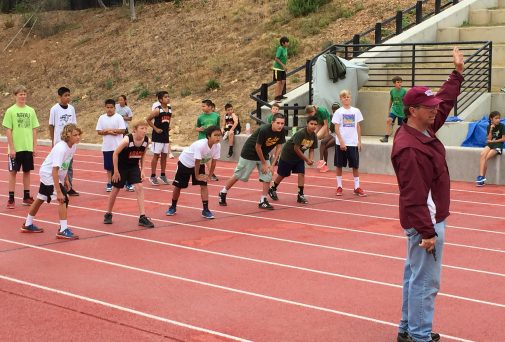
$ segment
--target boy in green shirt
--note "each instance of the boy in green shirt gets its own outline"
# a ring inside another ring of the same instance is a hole
[[[402,126],[404,117],[405,117],[403,103],[403,98],[408,90],[402,87],[402,78],[398,76],[394,76],[392,80],[394,87],[390,90],[389,113],[386,123],[386,133],[384,137],[379,140],[384,143],[388,142],[388,138],[392,133],[393,126],[396,119],[398,119],[398,125]]]
[[[331,120],[330,114],[326,108],[313,105],[307,105],[306,108],[306,113],[308,117],[314,116],[317,121],[317,127],[316,131],[317,137],[320,140],[324,138],[329,135],[329,124]]]
[[[23,86],[17,86],[14,92],[16,103],[6,110],[3,120],[3,126],[5,127],[8,144],[9,174],[9,197],[6,208],[10,209],[14,209],[15,205],[14,197],[17,172],[23,168],[23,178],[24,194],[22,204],[30,206],[34,201],[30,194],[30,171],[34,169],[34,160],[33,158],[36,153],[37,135],[36,128],[40,126],[34,109],[26,105],[27,89]]]
[[[220,126],[221,119],[219,113],[215,112],[215,104],[210,100],[207,99],[202,101],[202,106],[201,106],[203,113],[198,116],[196,126],[196,130],[198,133],[198,140],[205,139],[207,138],[205,132],[206,128],[213,126],[221,127]],[[213,181],[219,181],[218,177],[213,173],[210,178]],[[210,170],[210,163],[208,166]]]
[[[289,38],[285,37],[280,38],[280,46],[277,48],[274,60],[273,69],[273,80],[276,82],[275,97],[276,102],[286,98],[285,96],[282,96],[282,94],[286,80],[287,67],[286,67],[288,55]]]

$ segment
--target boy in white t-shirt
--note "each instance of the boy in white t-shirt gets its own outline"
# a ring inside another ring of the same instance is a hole
[[[50,110],[49,123],[49,129],[52,146],[61,141],[61,133],[65,125],[72,123],[77,125],[75,108],[70,103],[70,89],[66,87],[60,87],[57,92],[58,96],[58,103],[53,106]],[[67,176],[70,187],[69,191],[66,193],[70,196],[79,196],[78,192],[74,190],[73,185],[73,159],[72,159],[69,166]]]
[[[45,230],[34,225],[33,220],[44,201],[50,202],[52,199],[56,199],[59,205],[58,214],[59,212],[60,228],[56,237],[62,239],[78,239],[78,236],[73,233],[68,227],[67,222],[67,212],[69,200],[67,194],[67,190],[69,187],[67,174],[69,166],[76,150],[76,146],[80,141],[82,130],[74,124],[68,124],[61,130],[61,141],[55,144],[50,153],[46,158],[40,168],[39,172],[41,181],[39,191],[37,197],[31,206],[25,222],[21,228],[21,232],[26,233],[41,233]]]
[[[174,188],[172,198],[172,204],[166,212],[167,217],[175,215],[177,202],[180,195],[181,189],[188,187],[189,179],[192,178],[192,185],[200,185],[201,189],[201,196],[203,204],[202,217],[209,219],[213,219],[214,215],[208,208],[208,193],[207,182],[213,174],[216,165],[216,161],[220,158],[220,148],[221,130],[219,126],[211,126],[205,129],[206,138],[198,140],[185,149],[179,157],[176,174],[173,183]],[[205,163],[211,161],[208,174],[205,173]]]
[[[347,90],[342,90],[339,95],[342,107],[336,110],[333,115],[332,122],[335,126],[336,142],[334,164],[336,168],[337,189],[335,194],[342,197],[342,168],[348,166],[353,169],[354,183],[354,194],[361,197],[367,196],[360,186],[359,175],[359,153],[362,147],[361,142],[361,133],[360,122],[364,119],[359,109],[351,106],[351,93]]]
[[[112,98],[105,101],[105,107],[106,113],[101,115],[98,120],[96,128],[98,134],[103,136],[102,150],[104,159],[104,168],[107,172],[107,179],[106,192],[112,192],[112,172],[114,168],[113,163],[113,155],[114,151],[122,141],[124,133],[126,129],[125,123],[122,116],[115,112],[115,102]]]

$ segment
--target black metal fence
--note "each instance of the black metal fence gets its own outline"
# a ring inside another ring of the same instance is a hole
[[[369,79],[363,88],[381,88],[388,89],[392,86],[391,79],[395,76],[400,76],[403,81],[403,85],[408,88],[417,85],[427,86],[436,89],[446,80],[449,73],[454,69],[452,51],[454,46],[458,46],[465,57],[464,81],[461,88],[461,93],[454,108],[455,117],[464,110],[474,101],[483,94],[491,90],[492,41],[468,41],[466,42],[419,43],[375,44],[335,44],[305,63],[305,77],[308,84],[307,102],[312,104],[312,92],[313,88],[312,69],[318,58],[325,53],[332,53],[348,59],[352,58],[354,49],[369,51],[357,58],[363,62],[369,67]],[[257,108],[251,115],[257,122],[262,122],[261,113],[261,106],[271,106],[268,102],[268,86],[272,84],[263,84],[260,89],[251,94],[251,98],[257,102]],[[298,122],[298,112],[305,107],[294,104],[282,106],[285,114],[292,114],[292,126],[296,126]]]

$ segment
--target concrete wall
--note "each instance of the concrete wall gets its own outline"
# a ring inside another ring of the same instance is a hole
[[[481,148],[469,148],[453,146],[446,146],[447,161],[452,180],[465,181],[474,181],[479,171],[479,164]],[[386,144],[378,142],[364,142],[362,150],[360,154],[360,171],[364,173],[370,173],[394,175],[394,171],[391,164],[390,156],[392,147],[391,143]],[[495,158],[489,162],[487,174],[487,183],[505,185],[505,171],[505,156]],[[236,136],[235,153],[232,158],[226,158],[228,150],[228,146],[227,142],[221,142],[221,160],[226,161],[238,161],[242,147],[248,136],[244,135]],[[334,148],[331,148],[328,153],[328,164],[331,170],[334,169],[333,163],[334,159]],[[315,152],[315,159],[319,161],[319,148]],[[456,131],[458,123],[451,123],[449,127],[453,127]],[[328,175],[330,179],[334,175]]]

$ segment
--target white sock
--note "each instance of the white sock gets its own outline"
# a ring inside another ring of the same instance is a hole
[[[264,202],[266,200],[266,196],[261,196],[260,201],[260,203]]]
[[[356,189],[360,187],[359,177],[354,177],[354,189]]]
[[[223,193],[227,193],[227,191],[226,187],[222,187],[224,188],[220,191]]]
[[[69,227],[68,226],[67,220],[60,220],[60,232],[62,232]]]
[[[33,224],[33,222],[34,216],[32,216],[29,214],[28,214],[26,219],[25,226],[29,226]]]
[[[336,176],[337,183],[337,187],[342,187],[342,176]]]

